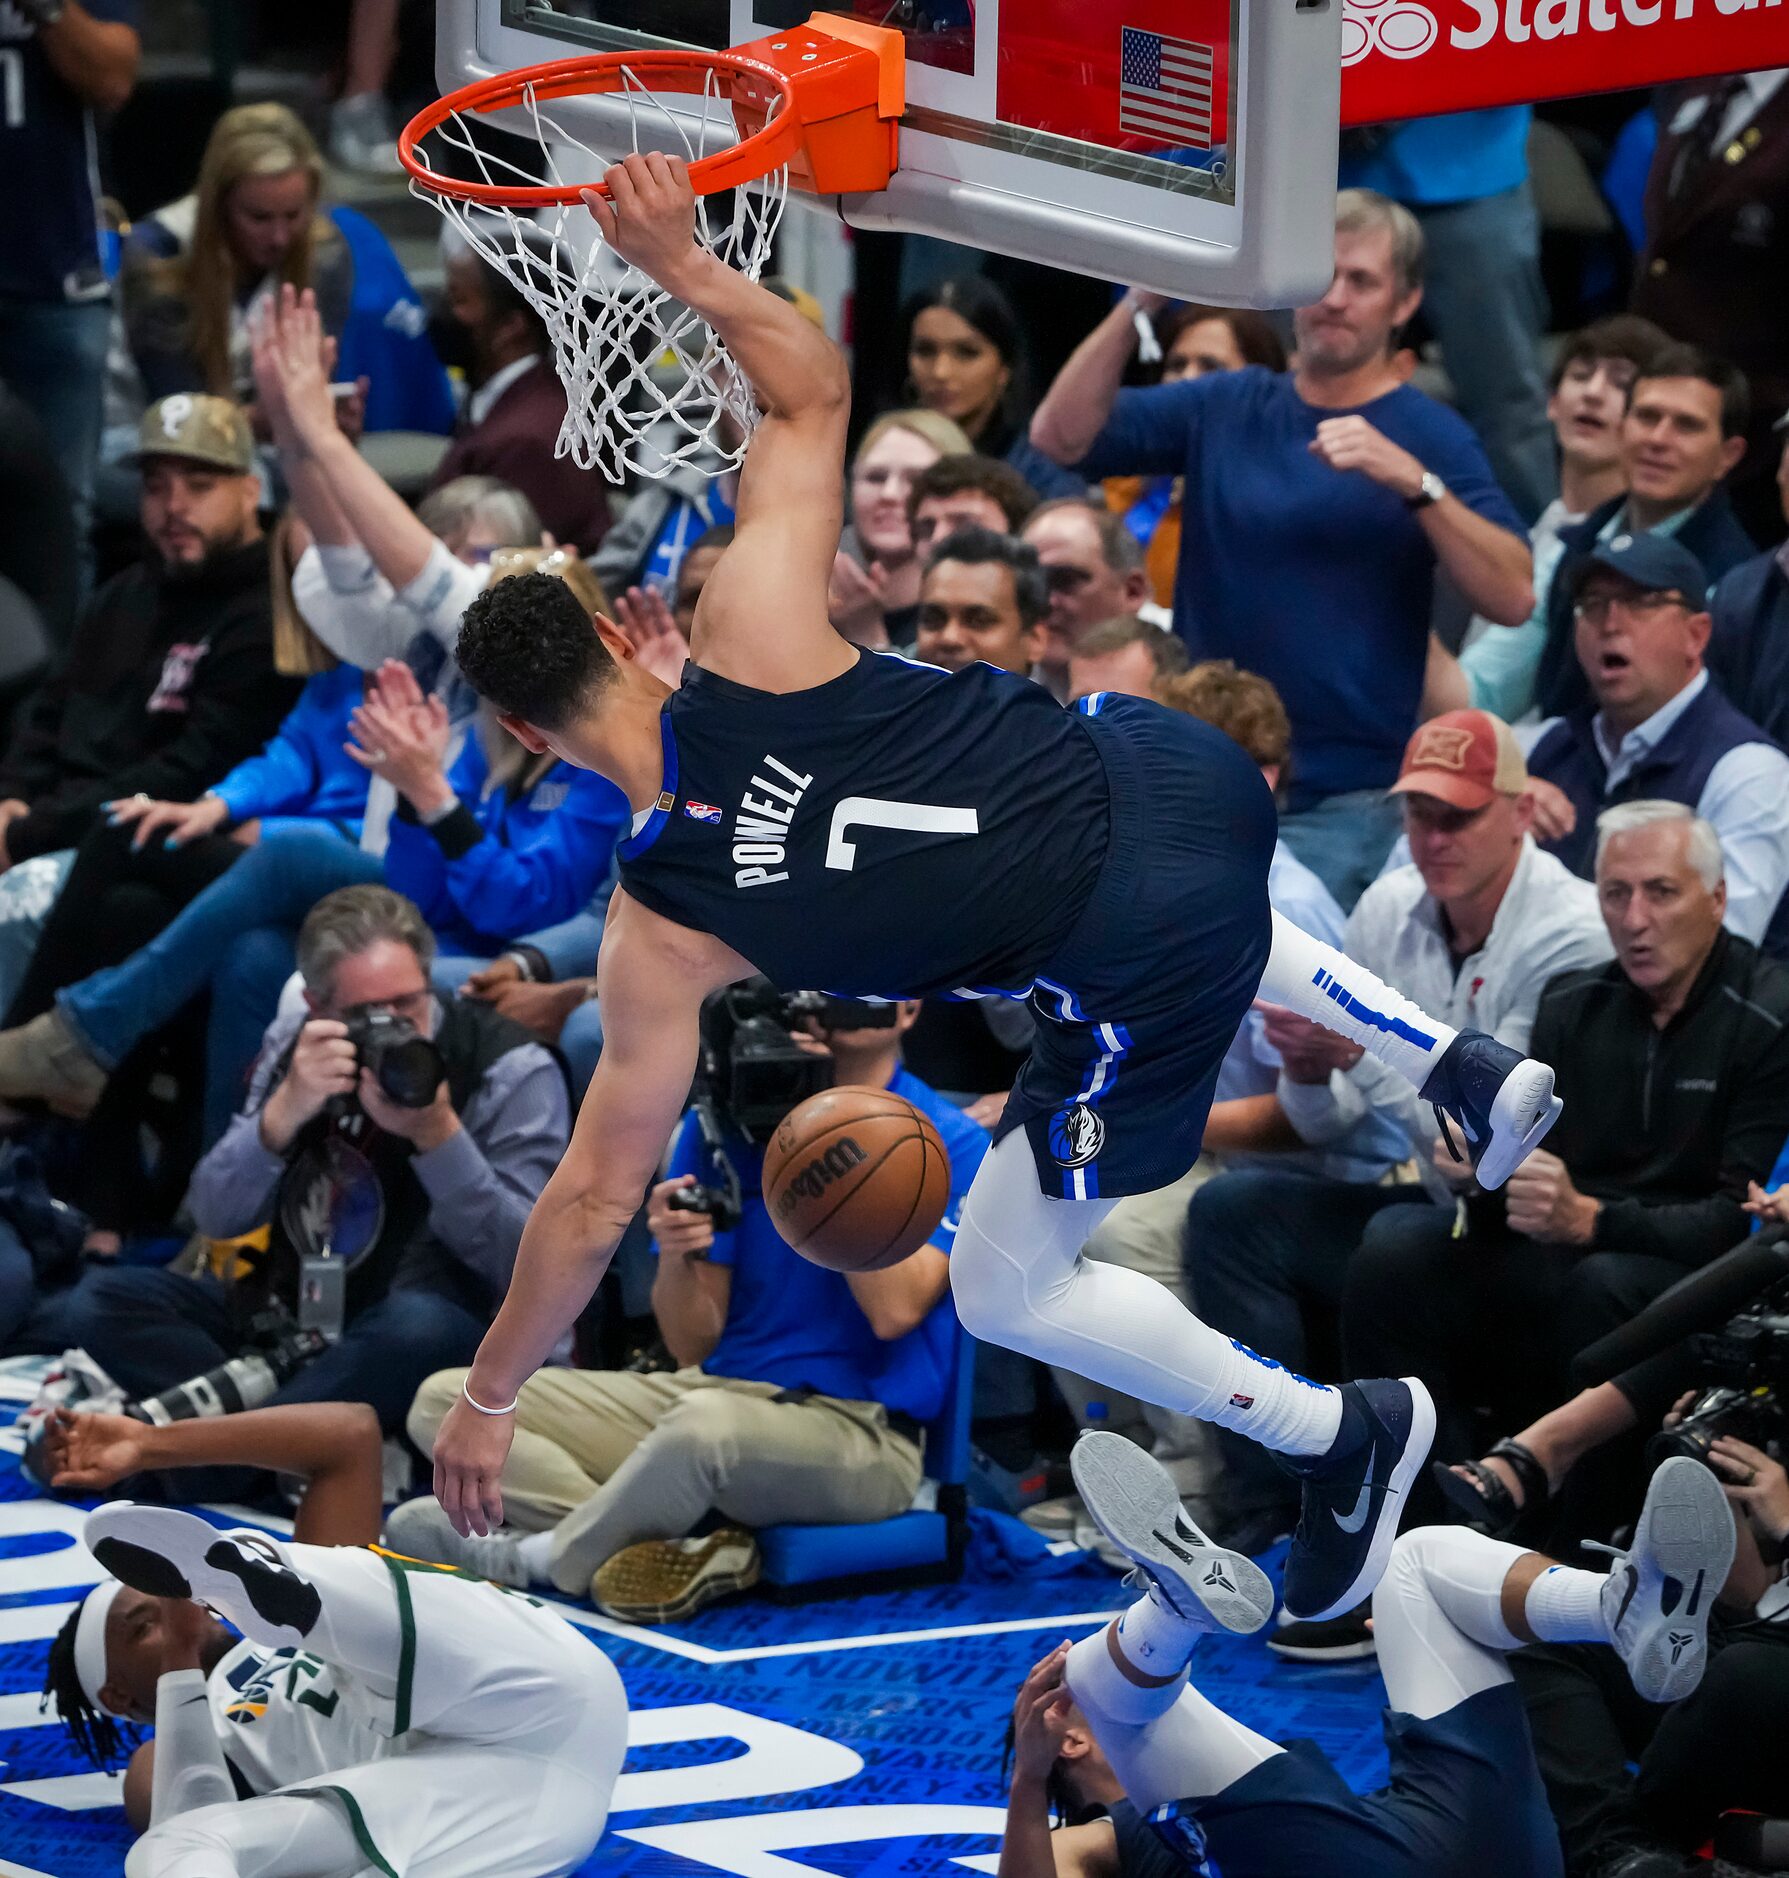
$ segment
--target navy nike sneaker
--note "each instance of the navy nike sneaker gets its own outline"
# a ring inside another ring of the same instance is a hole
[[[1528,1058],[1484,1032],[1468,1030],[1459,1032],[1421,1087],[1420,1096],[1434,1107],[1441,1132],[1456,1159],[1462,1159],[1444,1116],[1456,1123],[1465,1134],[1478,1183],[1486,1192],[1500,1187],[1551,1129],[1564,1105],[1553,1093],[1555,1075],[1550,1067]]]
[[[1612,1552],[1616,1562],[1602,1588],[1601,1603],[1613,1647],[1626,1665],[1636,1692],[1647,1701],[1670,1704],[1690,1694],[1700,1681],[1707,1659],[1706,1633],[1710,1612],[1731,1566],[1736,1540],[1733,1514],[1720,1482],[1707,1466],[1687,1456],[1666,1459],[1653,1475],[1631,1543],[1625,1551],[1586,1541],[1586,1548]]]
[[[1341,1384],[1342,1424],[1328,1452],[1313,1456],[1275,1455],[1277,1462],[1304,1481],[1301,1514],[1287,1557],[1283,1591],[1284,1610],[1296,1621],[1321,1622],[1353,1609],[1370,1595],[1384,1572],[1409,1486],[1426,1458],[1435,1432],[1435,1406],[1424,1384],[1414,1377]]]

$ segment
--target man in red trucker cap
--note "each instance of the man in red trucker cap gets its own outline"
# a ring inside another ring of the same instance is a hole
[[[1346,923],[1342,950],[1403,994],[1453,1022],[1484,1026],[1526,1044],[1543,984],[1558,972],[1605,962],[1612,954],[1593,888],[1535,845],[1525,763],[1508,725],[1488,712],[1461,709],[1426,722],[1409,741],[1393,791],[1402,808],[1410,859],[1387,869],[1365,892]],[[1306,1359],[1306,1310],[1338,1309],[1357,1247],[1383,1211],[1452,1214],[1454,1163],[1431,1109],[1342,1039],[1287,1012],[1273,1012],[1265,1028],[1284,1059],[1276,1095],[1295,1131],[1312,1147],[1334,1141],[1372,1109],[1396,1125],[1412,1161],[1407,1184],[1374,1185],[1316,1176],[1273,1164],[1227,1171],[1202,1186],[1191,1203],[1187,1240],[1192,1288],[1213,1327],[1296,1369]],[[1282,1533],[1294,1511],[1285,1476],[1221,1429],[1225,1505],[1234,1521],[1219,1536],[1244,1550]],[[1323,1660],[1370,1652],[1363,1612],[1325,1625],[1293,1625],[1274,1633],[1269,1648]]]

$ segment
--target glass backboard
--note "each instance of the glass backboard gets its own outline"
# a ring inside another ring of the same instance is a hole
[[[1342,0],[1003,0],[844,0],[834,10],[905,33],[907,109],[901,123],[899,171],[885,191],[836,199],[836,209],[851,226],[921,233],[1185,297],[1256,306],[1294,305],[1321,293],[1331,273]],[[500,71],[581,54],[678,45],[716,51],[803,23],[817,8],[798,0],[439,0],[438,79],[444,91]],[[597,150],[633,147],[613,100],[589,99],[556,107],[570,127]]]

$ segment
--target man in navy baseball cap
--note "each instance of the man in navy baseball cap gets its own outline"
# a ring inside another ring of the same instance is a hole
[[[1694,613],[1702,612],[1709,583],[1707,573],[1696,555],[1674,539],[1652,532],[1619,533],[1596,546],[1578,571],[1573,594],[1575,616],[1581,625],[1586,593],[1674,595]]]
[[[1789,757],[1712,682],[1704,658],[1711,630],[1706,569],[1680,541],[1654,533],[1617,534],[1595,548],[1574,575],[1571,594],[1576,653],[1592,695],[1592,707],[1549,722],[1527,751],[1539,844],[1586,878],[1595,868],[1597,814],[1618,803],[1660,799],[1688,805],[1714,827],[1725,856],[1728,928],[1775,951],[1789,943],[1789,825],[1781,811],[1789,789]]]

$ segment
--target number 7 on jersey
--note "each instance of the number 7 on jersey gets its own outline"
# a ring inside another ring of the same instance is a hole
[[[830,869],[853,871],[858,845],[845,837],[848,830],[855,827],[894,829],[944,835],[975,835],[980,829],[976,810],[861,796],[842,798],[833,811],[825,865]]]

